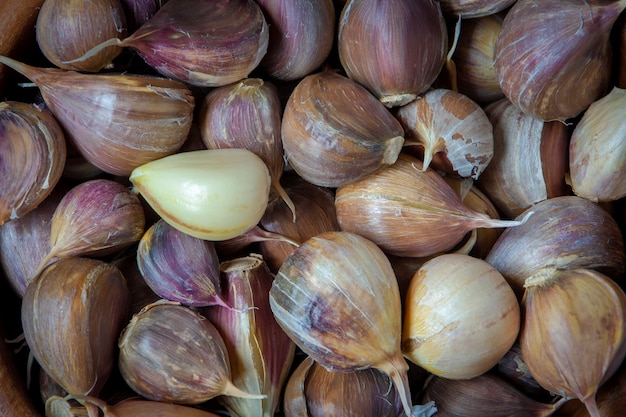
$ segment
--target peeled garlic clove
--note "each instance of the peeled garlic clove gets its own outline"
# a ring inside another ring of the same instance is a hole
[[[478,18],[485,16],[490,16],[504,10],[513,4],[516,0],[440,0],[442,11],[446,17],[460,17],[464,19]]]
[[[61,69],[92,72],[96,72],[108,65],[121,53],[122,48],[118,47],[106,49],[84,61],[66,65],[66,62],[80,57],[96,45],[113,37],[122,38],[126,36],[127,30],[125,13],[119,0],[93,0],[86,2],[79,0],[46,0],[39,11],[35,28],[36,32],[37,44],[46,58],[52,63]]]
[[[325,187],[336,187],[363,177],[395,162],[404,142],[403,131],[399,121],[369,92],[356,82],[329,70],[307,76],[297,84],[287,101],[282,120],[281,132],[286,162],[302,177],[313,184]]]
[[[429,91],[410,103],[399,108],[397,114],[405,133],[405,145],[417,145],[423,149],[423,171],[431,165],[438,170],[464,178],[477,179],[489,164],[493,156],[494,149],[493,126],[482,108],[475,102],[463,94],[448,89],[438,88]]]
[[[39,266],[38,272],[52,259],[86,255],[100,255],[109,254],[127,247],[138,241],[144,233],[145,219],[143,208],[137,196],[122,184],[109,179],[97,179],[78,184],[66,193],[57,206],[50,222],[50,251],[42,260]]]
[[[169,302],[157,302],[147,306],[135,315],[123,331],[118,342],[119,350],[118,366],[125,381],[136,392],[147,399],[185,404],[198,404],[220,395],[230,395],[254,398],[262,398],[263,396],[249,394],[236,387],[231,381],[228,352],[221,335],[211,322],[189,307]]]
[[[274,277],[260,255],[252,255],[221,262],[220,267],[225,302],[232,305],[233,309],[214,307],[204,309],[204,314],[215,326],[222,336],[229,355],[232,381],[238,387],[248,392],[266,395],[264,399],[255,399],[223,396],[218,399],[234,416],[273,416],[278,408],[281,395],[294,359],[295,345],[278,324],[271,311],[269,301],[269,293]]]
[[[523,358],[535,380],[546,389],[567,398],[576,398],[583,402],[592,417],[599,417],[596,400],[598,388],[615,373],[626,355],[626,294],[614,281],[599,272],[582,269],[560,270],[548,268],[527,279],[525,286],[526,290],[523,301],[524,319],[520,337],[520,344]]]
[[[246,149],[231,148],[193,151],[176,154],[148,163],[137,168],[131,173],[130,180],[135,188],[164,220],[177,229],[196,238],[218,241],[235,237],[248,231],[259,222],[268,204],[271,180],[267,166],[257,155]]]
[[[520,323],[520,308],[514,293],[500,273],[485,261],[467,255],[453,254],[443,254],[428,261],[418,269],[410,283],[405,303],[402,336],[402,349],[405,357],[433,374],[450,379],[468,379],[483,374],[496,365],[511,347],[518,336]]]
[[[178,151],[186,139],[191,127],[194,104],[194,98],[190,90],[182,83],[159,77],[116,74],[87,74],[50,68],[38,68],[26,65],[6,57],[0,56],[0,63],[7,65],[28,78],[38,86],[46,104],[63,128],[66,135],[87,161],[109,174],[127,176],[135,167]]]
[[[379,417],[398,417],[402,412],[402,405],[396,392],[389,389],[391,382],[388,376],[376,369],[367,369],[348,372],[333,372],[326,369],[308,356],[298,367],[291,376],[285,393],[284,408],[286,417],[336,417],[353,415]]]
[[[423,257],[446,251],[455,246],[471,230],[482,227],[506,227],[519,225],[523,220],[512,222],[490,218],[486,215],[470,209],[463,203],[458,195],[434,169],[421,170],[421,162],[416,158],[402,153],[394,164],[376,173],[337,189],[335,203],[338,221],[342,230],[359,234],[373,241],[388,254],[399,256]]]
[[[295,219],[295,211],[289,196],[285,191],[280,182],[284,167],[283,149],[281,137],[281,123],[282,107],[276,86],[259,78],[248,78],[236,83],[216,88],[206,95],[199,111],[199,122],[202,141],[208,149],[237,148],[244,148],[250,150],[261,158],[269,169],[272,182],[272,188],[279,193],[291,208]]]
[[[337,46],[341,64],[349,77],[368,88],[388,107],[402,106],[413,100],[432,85],[442,69],[447,53],[447,33],[445,23],[439,3],[426,0],[415,0],[408,2],[401,0],[389,0],[382,2],[375,0],[351,0],[344,6],[339,20]]]
[[[398,285],[392,268],[385,254],[372,242],[356,234],[345,232],[326,232],[309,239],[297,248],[283,263],[274,280],[270,293],[270,305],[276,320],[294,342],[307,354],[327,369],[334,371],[350,371],[372,368],[382,371],[392,379],[401,399],[405,413],[411,415],[411,399],[407,375],[408,367],[400,349],[401,307]]]
[[[66,145],[63,130],[55,118],[47,109],[19,102],[6,101],[0,103],[0,168],[0,188],[3,192],[0,196],[0,226],[9,221],[23,216],[37,207],[51,192],[60,179],[66,159]]]
[[[18,296],[22,297],[28,285],[35,277],[38,267],[42,260],[50,251],[50,223],[57,206],[70,187],[59,182],[52,192],[39,206],[22,217],[11,221],[0,227],[0,266],[5,278]]]
[[[495,43],[502,27],[503,18],[498,13],[486,16],[462,20],[458,40],[452,56],[453,61],[456,68],[456,79],[458,91],[480,104],[485,105],[500,99],[504,96],[495,73],[494,60]]]
[[[319,68],[330,53],[333,45],[335,30],[335,7],[332,0],[257,0],[268,22],[269,28],[269,41],[267,51],[260,64],[260,68],[271,77],[280,80],[290,81],[303,78]]]
[[[570,143],[569,154],[569,163],[570,183],[575,194],[593,201],[607,202],[617,200],[626,196],[626,183],[620,173],[626,172],[626,131],[621,122],[626,116],[626,90],[615,87],[609,94],[593,103],[585,112],[573,131]]]
[[[526,213],[533,212],[524,225],[504,230],[490,251],[485,260],[496,268],[507,280],[516,293],[521,299],[525,280],[539,270],[548,267],[564,269],[583,268],[594,269],[617,280],[622,280],[626,263],[623,238],[618,225],[609,213],[595,203],[577,196],[566,196],[548,199],[533,206]]]
[[[283,262],[297,247],[293,242],[299,244],[320,233],[339,230],[334,203],[334,193],[331,189],[314,185],[296,175],[285,176],[284,183],[286,192],[290,195],[298,214],[296,221],[293,221],[290,209],[282,199],[274,198],[269,204],[259,223],[267,230],[281,235],[291,239],[291,243],[276,239],[266,240],[259,242],[259,247],[265,261],[272,272],[277,272]]]
[[[568,169],[568,147],[572,129],[559,121],[546,122],[526,114],[507,99],[501,99],[486,106],[485,111],[494,128],[494,146],[497,151],[489,164],[477,182],[477,186],[487,195],[505,218],[514,218],[535,204],[550,198],[572,194],[566,183],[566,173]]]
[[[549,417],[562,405],[563,401],[554,404],[540,403],[528,397],[511,385],[506,380],[489,373],[465,380],[455,380],[435,376],[427,384],[423,395],[424,401],[434,401],[439,412],[449,417],[507,417],[517,415],[531,417]]]
[[[144,233],[139,242],[137,250],[137,265],[144,280],[153,291],[162,298],[189,306],[201,307],[216,304],[224,306],[225,304],[220,294],[219,261],[213,242],[193,237],[178,230],[167,223],[163,219],[159,219]]]
[[[597,1],[581,1],[563,2],[559,0],[538,1],[534,0],[517,0],[506,14],[496,45],[495,56],[495,70],[502,89],[506,97],[525,113],[546,121],[558,120],[563,121],[578,115],[605,93],[610,81],[612,49],[610,39],[610,34],[614,23],[626,5],[624,0],[611,2]]]
[[[47,267],[27,288],[22,300],[21,317],[26,341],[37,362],[69,394],[98,395],[114,368],[117,338],[128,319],[130,300],[124,278],[119,269],[103,261],[74,257],[61,260]]]

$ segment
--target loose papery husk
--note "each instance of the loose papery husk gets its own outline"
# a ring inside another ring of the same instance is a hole
[[[526,280],[524,297],[522,301],[524,319],[520,335],[520,343],[522,355],[534,379],[546,389],[567,398],[576,398],[583,402],[591,417],[599,417],[596,396],[598,390],[618,369],[626,355],[626,295],[620,286],[607,276],[593,270],[583,269],[558,270],[554,268],[545,268]]]
[[[402,153],[394,164],[376,173],[338,188],[336,194],[335,202],[339,224],[342,230],[359,234],[373,241],[389,254],[399,256],[423,257],[451,249],[471,230],[483,227],[507,227],[518,226],[527,220],[526,218],[510,221],[490,218],[486,215],[470,209],[463,204],[459,196],[443,178],[432,167],[422,171],[422,163],[416,158]]]

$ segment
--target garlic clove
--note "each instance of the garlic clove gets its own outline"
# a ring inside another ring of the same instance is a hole
[[[247,78],[236,83],[214,89],[205,96],[199,111],[199,122],[202,141],[208,149],[235,148],[244,148],[253,152],[263,160],[269,169],[272,182],[272,188],[279,193],[292,210],[294,219],[296,215],[291,199],[282,186],[280,182],[284,167],[283,149],[281,137],[281,123],[282,107],[276,86],[259,78]]]
[[[230,395],[261,399],[265,396],[247,393],[236,387],[231,381],[228,351],[220,334],[211,322],[189,307],[183,306],[176,303],[162,301],[150,304],[136,314],[123,330],[118,342],[119,352],[118,366],[125,381],[134,390],[146,399],[191,405],[201,403],[220,395]]]
[[[333,45],[335,30],[335,7],[332,0],[257,0],[268,22],[269,28],[269,41],[267,51],[260,64],[260,68],[272,78],[285,81],[298,80],[310,74],[321,66],[330,53]]]
[[[61,260],[47,267],[27,288],[22,300],[21,317],[26,341],[37,362],[67,393],[83,395],[98,395],[114,368],[116,351],[116,341],[129,315],[130,298],[123,276],[119,269],[103,261],[75,257]]]
[[[517,0],[440,0],[442,11],[446,17],[460,17],[469,21],[473,18],[478,18],[486,16],[491,16],[506,9],[513,4]]]
[[[232,381],[235,385],[248,392],[266,395],[264,399],[254,399],[223,396],[218,399],[233,415],[244,416],[273,416],[278,408],[280,399],[294,359],[295,345],[278,324],[271,311],[269,301],[269,293],[274,277],[260,255],[253,254],[222,262],[220,266],[224,298],[234,309],[227,309],[216,307],[204,308],[203,313],[215,326],[222,336],[229,354]]]
[[[545,122],[535,117],[526,114],[506,98],[487,105],[485,111],[494,128],[494,148],[498,150],[477,182],[477,186],[488,196],[505,218],[513,218],[540,201],[555,197],[572,194],[566,183],[566,173],[568,169],[568,147],[572,128],[558,121]]]
[[[122,184],[109,179],[97,179],[80,183],[69,190],[63,197],[57,206],[50,222],[50,250],[40,263],[36,275],[42,270],[46,264],[55,258],[66,258],[74,256],[110,254],[125,248],[138,241],[144,232],[145,222],[145,215],[138,197]]]
[[[190,90],[182,83],[160,77],[119,74],[87,74],[50,68],[38,68],[26,65],[6,57],[0,56],[0,62],[14,69],[31,80],[37,85],[46,104],[63,128],[66,136],[85,158],[89,162],[109,174],[127,176],[136,166],[178,151],[188,136],[193,116],[194,98]]]
[[[160,401],[156,401],[137,398],[130,398],[122,400],[113,404],[108,404],[100,398],[89,396],[75,396],[83,405],[96,407],[101,411],[104,417],[128,417],[132,416],[137,417],[149,416],[170,417],[218,417],[218,415],[200,408]]]
[[[0,103],[0,166],[0,188],[3,192],[0,196],[0,226],[14,219],[20,218],[37,207],[51,192],[61,177],[67,154],[64,132],[54,116],[45,108],[20,102],[6,101]]]
[[[211,305],[227,306],[221,295],[219,273],[219,259],[213,242],[193,237],[176,229],[160,218],[143,235],[138,243],[136,260],[139,271],[145,281],[152,290],[162,298],[189,306],[201,307]]]
[[[216,241],[229,239],[242,234],[254,227],[259,222],[268,204],[271,181],[268,168],[260,158],[249,150],[239,148],[192,151],[176,154],[147,163],[133,170],[130,180],[134,187],[163,219],[175,228],[196,238]]]
[[[534,0],[517,0],[506,14],[496,45],[494,62],[496,74],[505,96],[525,113],[545,121],[563,121],[577,116],[597,99],[604,95],[610,81],[612,49],[610,35],[614,23],[626,5],[624,0],[611,2],[595,1],[587,2],[583,1],[565,2],[554,0],[538,2]]]
[[[150,19],[158,11],[160,7],[169,0],[120,0],[127,22],[127,33],[131,34]]]
[[[270,270],[276,272],[285,260],[295,249],[299,244],[320,233],[339,230],[334,203],[334,191],[328,188],[317,186],[308,182],[297,175],[287,175],[284,180],[285,191],[290,195],[298,214],[297,221],[293,221],[290,210],[284,201],[278,198],[271,200],[260,222],[264,229],[289,238],[291,242],[275,239],[261,241],[258,246]]]
[[[502,26],[503,17],[499,14],[492,14],[485,16],[462,20],[457,43],[452,55],[452,59],[456,68],[456,79],[458,91],[483,106],[503,98],[504,94],[501,89],[494,68],[494,60],[495,44]]]
[[[427,384],[424,390],[423,397],[425,401],[434,401],[437,406],[439,412],[448,417],[507,417],[517,415],[531,417],[549,417],[566,401],[562,400],[555,404],[541,403],[531,399],[519,391],[503,379],[491,373],[487,373],[467,380],[457,380],[434,376]]]
[[[401,106],[408,103],[424,92],[434,83],[444,64],[447,52],[447,34],[445,22],[439,3],[425,0],[415,0],[408,2],[401,0],[389,0],[382,2],[375,0],[351,0],[343,7],[338,24],[337,47],[341,64],[349,78],[365,86],[388,107]]]
[[[324,71],[306,77],[298,83],[292,92],[286,104],[282,120],[281,133],[286,161],[295,172],[311,183],[324,187],[337,187],[377,171],[395,162],[404,142],[403,131],[399,121],[368,91],[356,82],[329,70]]]
[[[485,261],[467,255],[455,254],[443,254],[428,261],[419,268],[411,280],[405,300],[402,336],[402,349],[405,357],[433,374],[450,379],[469,379],[482,374],[493,368],[512,346],[518,336],[520,323],[520,308],[514,293],[500,273]]]
[[[411,400],[407,374],[408,366],[400,351],[401,307],[398,285],[392,268],[385,254],[372,242],[356,234],[345,232],[326,232],[309,239],[297,248],[283,263],[274,280],[270,292],[270,305],[276,320],[298,347],[327,369],[334,371],[351,371],[369,368],[375,368],[385,373],[392,379],[402,401],[403,407],[407,415],[411,415]]]
[[[569,172],[570,183],[575,194],[593,201],[607,202],[617,200],[626,196],[626,183],[620,173],[626,172],[626,131],[621,122],[626,115],[626,90],[614,87],[610,93],[590,105],[573,131],[570,142],[569,153]]]
[[[90,72],[97,72],[106,66],[122,52],[122,48],[118,47],[106,49],[84,61],[66,65],[66,62],[80,57],[96,45],[113,37],[122,39],[127,34],[126,16],[119,0],[94,0],[87,2],[80,0],[46,0],[39,10],[35,27],[36,31],[37,44],[46,58],[60,69]]]
[[[505,277],[520,299],[524,291],[523,287],[526,279],[543,268],[552,267],[563,269],[585,268],[594,269],[617,280],[622,280],[626,264],[626,253],[624,249],[624,241],[618,225],[611,215],[597,204],[577,196],[565,196],[548,199],[535,205],[526,211],[533,213],[526,223],[517,227],[504,230],[490,251],[485,260],[492,265]]]
[[[348,372],[333,372],[326,369],[318,363],[307,356],[294,372],[288,383],[292,387],[286,388],[285,399],[285,411],[286,417],[336,417],[352,415],[378,417],[398,417],[402,412],[402,405],[396,392],[389,389],[391,382],[388,376],[376,369],[367,369]],[[306,412],[295,411],[301,407],[306,408]]]
[[[613,280],[596,271],[581,269],[560,270],[547,267],[526,280],[523,303],[524,319],[520,336],[520,344],[523,358],[535,380],[546,389],[567,398],[576,398],[583,402],[592,417],[599,417],[596,396],[599,387],[615,373],[626,355],[626,294]]]
[[[431,165],[438,170],[464,178],[477,179],[489,164],[493,156],[494,149],[493,126],[482,108],[475,102],[463,94],[448,89],[438,88],[429,91],[410,103],[399,108],[396,115],[402,124],[405,134],[405,146],[415,145],[423,148],[423,171]]]
[[[422,170],[420,161],[415,157],[402,153],[394,164],[376,173],[338,188],[335,201],[338,222],[342,230],[359,234],[373,241],[389,254],[399,256],[424,257],[449,250],[462,240],[466,233],[476,228],[507,227],[520,225],[523,219],[512,222],[490,218],[486,215],[470,209],[463,204],[459,196],[433,168]]]

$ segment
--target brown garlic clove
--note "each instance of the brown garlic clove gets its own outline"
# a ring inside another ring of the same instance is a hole
[[[423,149],[423,171],[431,165],[438,170],[464,178],[477,179],[485,169],[493,157],[494,147],[493,126],[482,108],[475,102],[463,94],[447,89],[437,88],[429,91],[410,103],[399,108],[397,114],[405,133],[405,146],[415,145]]]
[[[572,133],[569,151],[569,165],[570,183],[575,194],[593,201],[607,202],[617,200],[626,196],[626,183],[621,173],[626,172],[626,133],[623,128],[623,121],[626,116],[626,90],[615,87],[609,94],[593,103],[585,112]]]
[[[199,404],[220,395],[230,395],[254,398],[263,398],[263,396],[249,394],[236,387],[231,381],[228,351],[220,334],[211,322],[189,307],[183,306],[176,303],[162,301],[148,305],[133,317],[122,333],[118,341],[119,353],[118,365],[123,378],[131,388],[146,399],[184,404]]]
[[[335,32],[335,7],[332,0],[257,0],[268,22],[269,28],[269,42],[266,54],[260,64],[260,68],[272,78],[287,81],[301,79],[318,69],[329,55],[333,44]]]
[[[188,306],[201,307],[211,305],[227,306],[221,295],[219,273],[219,259],[213,242],[193,237],[180,231],[167,223],[163,219],[159,220],[147,229],[139,241],[136,260],[138,268],[145,281],[152,290],[163,299],[180,303]]]
[[[50,251],[41,261],[37,273],[41,271],[49,261],[55,258],[66,258],[74,256],[110,254],[125,248],[138,241],[144,233],[145,221],[145,215],[141,203],[136,195],[123,185],[112,180],[104,179],[97,179],[78,184],[68,191],[63,197],[57,206],[50,222]]]
[[[224,299],[233,309],[210,307],[203,310],[204,314],[215,326],[223,338],[229,355],[232,381],[238,387],[248,392],[266,395],[264,399],[254,399],[229,396],[223,396],[218,399],[234,416],[273,416],[278,408],[280,399],[294,359],[295,345],[277,323],[270,308],[269,293],[274,277],[260,255],[252,254],[220,263]]]
[[[290,195],[298,214],[296,221],[293,221],[289,207],[280,199],[276,198],[270,202],[260,222],[265,230],[290,238],[291,242],[275,239],[261,241],[258,246],[270,270],[276,273],[284,261],[297,247],[294,243],[299,244],[320,233],[339,230],[334,203],[334,193],[331,189],[314,185],[295,175],[287,175],[284,180],[285,191]]]
[[[513,4],[517,0],[440,0],[442,11],[446,17],[460,17],[468,21],[472,18],[476,18],[493,15],[504,10]]]
[[[608,381],[601,386],[596,397],[599,412],[602,417],[621,417],[626,406],[626,396],[624,395],[626,390],[626,368],[622,367]],[[568,408],[569,414],[558,415],[558,417],[589,417],[587,410],[581,402],[576,400],[568,401]]]
[[[617,223],[609,213],[595,203],[577,196],[566,196],[548,199],[533,206],[526,213],[533,212],[524,225],[504,230],[492,248],[485,260],[495,267],[507,280],[516,293],[521,299],[525,280],[539,270],[548,267],[554,267],[562,269],[585,268],[597,270],[617,280],[622,280],[626,264],[626,256],[623,237]]]
[[[450,379],[469,379],[482,374],[493,368],[512,346],[518,336],[520,324],[520,308],[514,293],[501,274],[485,261],[467,255],[455,254],[443,254],[428,261],[417,270],[410,283],[405,301],[402,337],[402,350],[405,357],[433,374]]]
[[[39,11],[35,28],[36,32],[37,43],[43,54],[49,61],[61,69],[90,72],[97,72],[106,66],[122,52],[122,48],[117,47],[104,50],[86,60],[70,64],[65,63],[80,57],[98,44],[114,37],[121,39],[126,36],[127,30],[125,13],[119,0],[93,0],[86,2],[79,0],[46,0]]]
[[[2,272],[7,281],[18,296],[22,297],[28,285],[35,277],[39,266],[43,259],[50,251],[50,223],[57,206],[70,187],[59,182],[52,192],[39,206],[22,217],[11,221],[0,227],[0,264]]]
[[[87,161],[109,174],[127,176],[134,168],[148,162],[176,152],[182,146],[190,130],[194,105],[194,98],[190,90],[182,83],[160,77],[114,74],[87,74],[50,68],[38,68],[29,66],[6,57],[0,56],[0,62],[14,69],[31,80],[38,86],[46,104],[63,128],[66,135]]]
[[[599,387],[615,373],[626,355],[626,294],[614,281],[599,272],[582,269],[560,270],[549,268],[539,272],[526,280],[523,303],[524,317],[520,338],[522,355],[534,379],[546,389],[568,398],[576,398],[583,402],[591,417],[599,417],[596,398]]]
[[[286,162],[304,179],[316,185],[327,187],[337,187],[377,171],[395,162],[404,142],[403,131],[399,121],[369,92],[356,82],[329,70],[323,71],[306,77],[298,83],[287,101],[282,120],[281,132]]]
[[[339,417],[352,415],[364,417],[398,417],[402,412],[402,405],[396,392],[389,389],[391,381],[387,375],[375,369],[367,369],[348,372],[333,372],[326,369],[308,356],[300,364],[289,379],[284,398],[285,417]]]
[[[270,293],[270,305],[276,320],[294,342],[307,354],[327,369],[334,371],[351,371],[369,368],[375,368],[387,374],[393,381],[407,415],[413,415],[408,377],[408,365],[402,355],[400,347],[401,315],[401,304],[398,286],[393,270],[385,254],[372,242],[356,234],[345,232],[326,232],[309,239],[297,248],[283,263],[274,280]]]
[[[199,111],[199,124],[202,141],[208,149],[233,148],[246,148],[260,157],[269,169],[272,182],[272,188],[279,193],[292,210],[294,219],[296,214],[289,196],[285,191],[280,182],[284,167],[283,149],[281,137],[281,125],[282,107],[276,86],[259,78],[248,78],[236,83],[214,89],[205,96]]]
[[[477,185],[490,199],[505,218],[514,218],[533,205],[546,199],[571,194],[566,182],[566,173],[568,169],[568,150],[571,128],[558,121],[546,122],[524,113],[507,99],[501,99],[485,107],[485,111],[494,128],[494,147],[496,151],[489,165],[478,180]]]
[[[498,14],[462,20],[458,40],[452,56],[453,61],[456,68],[456,80],[458,91],[481,105],[485,105],[503,98],[504,94],[501,89],[495,72],[494,61],[495,44],[501,29],[503,18]]]
[[[87,406],[97,407],[102,413],[104,417],[146,417],[150,416],[169,417],[219,417],[218,415],[200,408],[160,401],[147,400],[139,398],[129,398],[112,404],[108,404],[101,399],[91,396],[79,396],[75,397],[83,404]]]
[[[59,261],[47,267],[28,287],[22,300],[21,317],[26,341],[37,362],[69,394],[98,395],[115,366],[116,341],[129,316],[130,300],[124,277],[118,268],[99,260],[75,257]]]
[[[160,300],[162,298],[155,294],[145,281],[139,270],[137,263],[137,255],[132,251],[131,254],[119,256],[110,263],[120,269],[126,279],[131,299],[131,306],[130,310],[132,314],[138,313],[141,309],[147,305]]]
[[[565,400],[552,404],[538,402],[528,397],[500,377],[490,373],[488,373],[466,380],[453,380],[435,376],[427,384],[424,390],[423,397],[425,401],[434,401],[437,406],[438,412],[447,417],[482,417],[486,416],[495,417],[525,416],[530,417],[549,417],[562,405]]]
[[[449,250],[462,240],[469,231],[477,228],[506,227],[519,225],[524,219],[513,222],[490,218],[486,215],[470,209],[463,204],[459,196],[434,169],[429,168],[422,172],[421,163],[417,158],[402,153],[394,164],[376,173],[337,189],[335,203],[338,221],[342,230],[360,234],[373,241],[389,254],[399,256],[424,257]]]
[[[578,115],[597,99],[604,95],[610,82],[612,49],[610,35],[614,23],[626,5],[624,0],[610,2],[594,0],[589,2],[583,1],[563,2],[559,0],[517,0],[506,14],[496,45],[495,58],[495,70],[502,89],[506,97],[525,113],[545,121],[566,120]]]
[[[67,154],[64,132],[55,118],[47,109],[25,103],[5,101],[0,103],[0,166],[0,188],[3,192],[0,196],[0,226],[9,221],[23,216],[37,207],[51,192],[61,177]]]
[[[427,90],[435,81],[445,62],[447,50],[447,34],[446,27],[439,3],[426,0],[415,0],[408,2],[401,0],[389,0],[382,2],[375,0],[350,0],[344,7],[339,18],[337,45],[340,61],[348,77],[365,86],[388,107],[401,106],[408,103]]]

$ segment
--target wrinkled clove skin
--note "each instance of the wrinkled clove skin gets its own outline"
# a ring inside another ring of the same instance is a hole
[[[137,263],[139,270],[145,281],[152,290],[162,298],[189,306],[201,307],[216,304],[224,305],[220,293],[219,268],[219,260],[213,242],[193,237],[180,231],[167,223],[162,218],[155,223],[142,236],[137,249]]]
[[[60,260],[49,266],[28,286],[23,298],[21,315],[25,339],[35,358],[44,370],[68,393],[80,395],[98,395],[115,366],[116,356],[116,342],[123,327],[129,319],[130,298],[124,277],[119,269],[105,262],[86,258],[74,257]]]
[[[245,256],[222,262],[220,266],[222,291],[225,302],[233,307],[230,309],[211,307],[203,309],[204,314],[215,326],[222,336],[229,354],[232,380],[235,385],[248,392],[262,394],[267,398],[255,399],[223,396],[218,399],[233,415],[251,417],[274,416],[293,362],[295,351],[295,345],[278,324],[273,316],[269,303],[269,293],[274,277],[261,256],[256,254]]]
[[[442,11],[446,17],[451,17],[456,18],[460,17],[466,19],[476,18],[486,16],[490,16],[502,11],[513,4],[517,0],[440,0]]]
[[[287,101],[282,120],[281,133],[286,161],[302,177],[313,184],[325,187],[337,187],[377,171],[395,162],[404,142],[403,131],[400,122],[364,87],[348,78],[329,70],[324,70],[306,77],[298,83]]]
[[[67,155],[67,151],[64,133],[59,123],[48,109],[25,103],[24,102],[0,102],[0,169],[0,226],[9,221],[23,216],[37,207],[52,191],[61,178]]]
[[[285,389],[284,400],[285,417],[340,417],[350,415],[356,415],[364,417],[398,417],[402,412],[402,404],[395,390],[389,388],[392,383],[388,376],[376,369],[368,369],[349,372],[333,372],[326,369],[310,357],[306,357],[298,366],[291,375]]]
[[[228,352],[220,333],[211,322],[189,307],[166,301],[160,301],[147,306],[134,316],[122,332],[118,342],[119,352],[118,367],[125,381],[134,391],[147,399],[191,405],[202,403],[220,395],[250,396],[254,398],[262,397],[244,392],[232,384]]]

